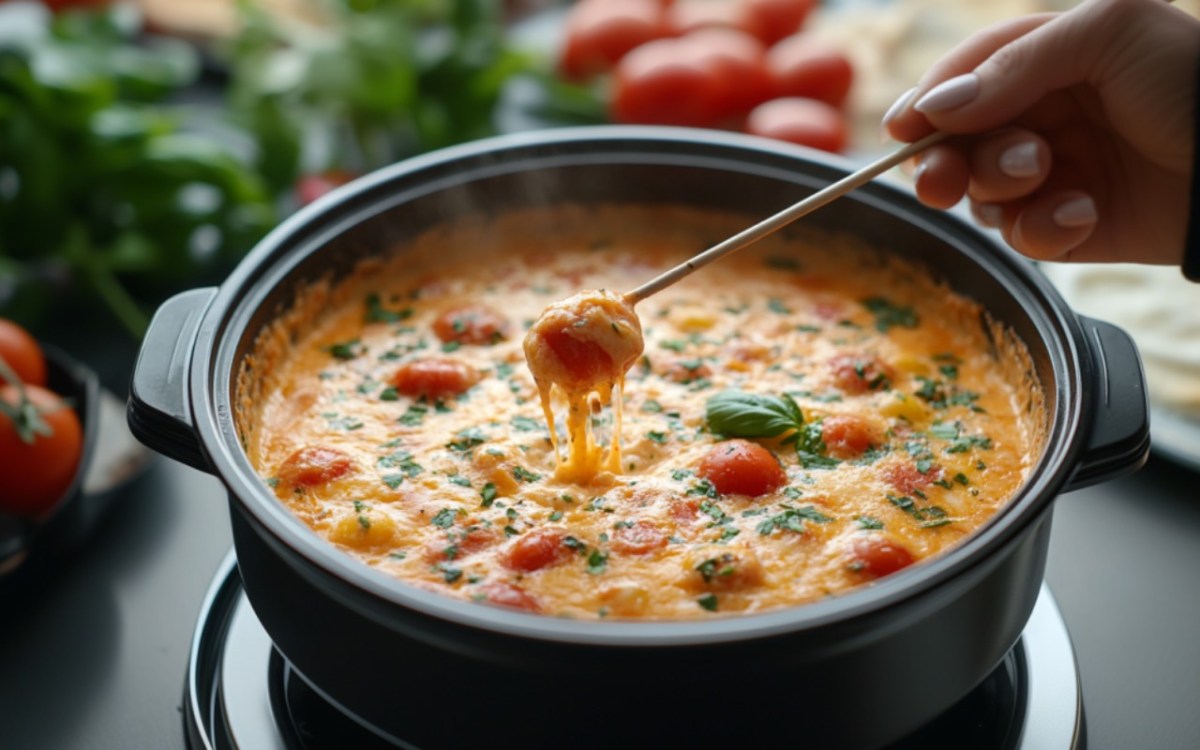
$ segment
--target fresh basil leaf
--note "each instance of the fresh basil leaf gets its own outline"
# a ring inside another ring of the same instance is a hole
[[[781,397],[753,394],[728,389],[708,399],[706,405],[706,417],[709,427],[713,432],[732,437],[774,437],[799,430],[805,425],[801,409],[791,397],[784,393]]]

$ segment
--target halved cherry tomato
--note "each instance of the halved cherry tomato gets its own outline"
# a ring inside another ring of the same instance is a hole
[[[874,355],[866,354],[845,354],[833,357],[829,363],[837,387],[849,394],[855,395],[888,388],[895,377],[895,373],[892,367]]]
[[[565,41],[559,61],[559,70],[566,78],[579,80],[611,70],[628,52],[645,43],[666,35],[661,5],[655,0],[584,0],[572,7],[567,16]]]
[[[872,536],[856,538],[850,545],[849,553],[852,559],[852,568],[870,578],[878,578],[892,574],[914,563],[916,558],[906,547],[884,536],[872,535]]]
[[[537,613],[541,611],[541,605],[536,599],[519,586],[501,581],[483,585],[481,589],[484,601],[490,604]]]
[[[710,66],[717,87],[718,118],[743,115],[772,96],[772,85],[768,76],[765,63],[766,50],[761,41],[744,31],[733,28],[703,28],[687,34],[682,40],[693,47],[693,53],[698,64]]]
[[[746,131],[753,134],[832,152],[840,152],[845,148],[847,140],[847,123],[841,111],[826,103],[814,99],[796,98],[779,98],[764,103],[755,108],[747,118]]]
[[[696,47],[680,39],[661,39],[640,46],[624,57],[616,69],[613,99],[611,103],[613,120],[626,123],[708,126],[718,121],[723,111],[721,78],[715,67],[701,55],[696,55]]]
[[[351,472],[355,465],[353,459],[343,451],[324,446],[307,446],[294,452],[284,460],[277,471],[277,476],[280,485],[291,488],[302,487],[313,487],[325,484]]]
[[[27,517],[38,517],[50,511],[64,496],[74,479],[82,453],[83,432],[78,416],[59,396],[37,385],[25,384],[24,394],[46,430],[29,433],[19,389],[10,385],[0,387],[0,400],[5,406],[0,414],[0,510]],[[17,410],[16,422],[7,412]]]
[[[566,329],[561,330],[549,330],[542,333],[542,340],[562,365],[562,369],[571,377],[571,384],[589,384],[603,380],[604,376],[613,371],[613,359],[599,342],[573,337]]]
[[[816,0],[736,0],[747,28],[752,30],[765,43],[770,45],[794,33],[800,29],[816,4]]]
[[[43,351],[38,343],[30,333],[14,322],[0,318],[0,356],[23,383],[45,387],[47,380],[47,367]],[[7,382],[0,372],[0,384]]]
[[[702,459],[698,468],[698,475],[710,481],[720,494],[737,494],[757,497],[773,491],[786,483],[786,475],[775,456],[761,445],[742,439],[734,439],[717,443]]]
[[[523,572],[532,572],[552,565],[565,559],[570,555],[571,549],[565,544],[566,534],[562,529],[552,528],[542,528],[533,530],[518,538],[509,549],[503,560],[505,565],[511,569]]]
[[[766,68],[773,85],[776,97],[800,97],[820,100],[836,107],[843,105],[850,90],[854,76],[854,71],[849,59],[842,51],[831,44],[806,34],[796,34],[780,41],[770,48],[766,56]]]
[[[912,463],[903,463],[889,467],[885,472],[885,478],[890,485],[903,494],[908,495],[924,489],[943,477],[944,470],[940,465],[930,464],[923,473],[918,466]]]
[[[850,415],[836,415],[825,418],[822,422],[822,439],[831,455],[840,459],[851,459],[862,455],[874,441],[874,435],[870,423],[861,417]]]
[[[449,358],[429,358],[431,359],[416,360],[402,365],[392,377],[392,384],[402,394],[414,397],[422,397],[436,400],[462,394],[477,382],[479,377],[476,371],[464,363]]]
[[[619,552],[631,554],[645,554],[666,545],[668,541],[666,534],[653,524],[645,521],[640,521],[617,528],[613,535],[613,548]]]
[[[447,310],[435,320],[432,327],[436,335],[444,342],[454,342],[462,344],[481,345],[498,343],[507,337],[508,321],[501,313],[489,306],[481,304],[476,304]]]

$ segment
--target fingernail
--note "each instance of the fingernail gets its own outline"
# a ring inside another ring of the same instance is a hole
[[[1098,214],[1096,206],[1092,198],[1085,196],[1064,202],[1055,209],[1052,215],[1053,222],[1062,228],[1071,228],[1084,227],[1095,223],[1098,219]]]
[[[1003,211],[1001,207],[995,204],[977,204],[974,208],[975,215],[981,224],[993,228],[999,228],[1003,219]]]
[[[901,112],[910,102],[917,91],[917,87],[912,87],[903,93],[895,100],[882,117],[881,124],[885,126]]]
[[[999,166],[1001,171],[1012,178],[1026,178],[1036,176],[1040,170],[1038,158],[1038,144],[1033,141],[1026,141],[1010,147],[999,156]]]
[[[914,105],[914,109],[923,113],[937,113],[953,109],[968,103],[978,95],[980,86],[978,76],[974,73],[967,73],[950,79],[941,83],[923,95]]]

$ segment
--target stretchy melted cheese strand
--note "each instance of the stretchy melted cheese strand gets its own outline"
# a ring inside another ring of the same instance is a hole
[[[618,473],[620,465],[621,406],[625,374],[643,352],[643,340],[640,322],[632,307],[622,295],[604,290],[587,290],[549,305],[528,332],[524,342],[525,356],[535,381],[559,461],[555,476],[560,480],[585,483],[604,470]],[[612,404],[614,411],[613,429],[607,459],[595,440],[591,426],[593,400],[601,406]],[[566,423],[569,443],[565,461],[559,450],[551,397],[556,387],[567,403]]]

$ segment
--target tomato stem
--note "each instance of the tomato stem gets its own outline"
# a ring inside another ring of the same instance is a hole
[[[54,431],[42,417],[42,413],[29,398],[22,380],[4,358],[0,355],[0,380],[11,384],[17,393],[17,403],[13,404],[0,399],[0,414],[11,420],[20,439],[27,444],[33,444],[39,436],[48,437],[53,435]]]

